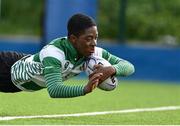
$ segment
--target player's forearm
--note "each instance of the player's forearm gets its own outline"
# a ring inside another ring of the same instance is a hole
[[[113,55],[108,52],[104,50],[103,54],[103,58],[104,58],[110,62],[113,66],[114,67],[116,72],[115,74],[118,76],[128,76],[132,74],[133,72],[134,74],[135,69],[133,65],[134,64],[132,64],[129,62],[114,55]]]
[[[112,66],[114,67],[116,71],[116,75],[119,76],[128,76],[134,73],[135,70],[134,65],[129,62],[125,60],[120,60],[122,61],[118,61],[120,62]]]
[[[84,86],[71,86],[63,85],[62,79],[59,78],[61,78],[59,73],[52,73],[50,74],[46,74],[45,77],[47,89],[50,96],[50,97],[55,98],[68,98],[80,96],[84,95]]]

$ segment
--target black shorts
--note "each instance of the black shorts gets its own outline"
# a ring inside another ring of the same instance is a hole
[[[20,53],[11,51],[3,52],[5,51],[1,52],[0,53],[0,92],[3,92],[10,93],[22,91],[19,89],[12,83],[11,78],[11,66],[17,61],[23,57],[27,55],[28,54]]]

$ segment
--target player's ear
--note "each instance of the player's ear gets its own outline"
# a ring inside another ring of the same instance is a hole
[[[73,43],[75,43],[77,39],[78,38],[74,35],[72,33],[69,37],[69,40]]]

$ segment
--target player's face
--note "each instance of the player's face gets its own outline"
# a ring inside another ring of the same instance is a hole
[[[98,35],[97,26],[93,26],[89,28],[84,31],[84,33],[83,33],[78,37],[76,37],[75,43],[74,45],[80,55],[83,56],[87,57],[91,55],[93,52],[94,54],[95,48],[96,44],[97,46],[97,41]]]

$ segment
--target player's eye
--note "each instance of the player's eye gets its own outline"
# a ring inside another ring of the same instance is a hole
[[[89,36],[85,39],[88,41],[92,41],[93,39],[93,37],[91,36]]]
[[[98,36],[96,36],[95,39],[96,41],[98,38]]]

